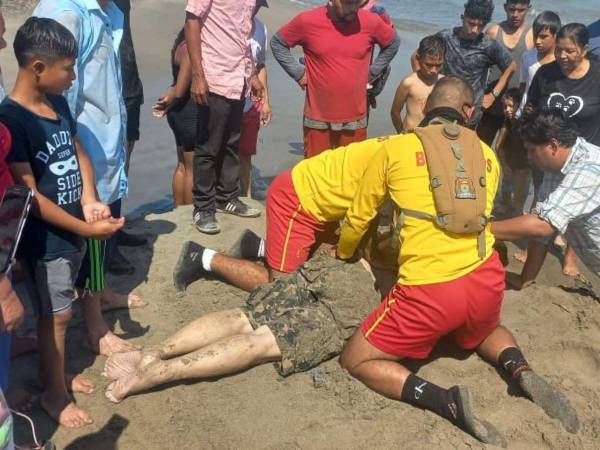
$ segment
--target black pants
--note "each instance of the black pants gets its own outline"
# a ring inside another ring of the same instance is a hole
[[[194,182],[193,191],[195,207],[201,211],[214,212],[217,204],[222,205],[238,197],[240,192],[239,181],[239,161],[238,152],[244,100],[233,100],[214,94],[210,93],[208,97],[208,105],[199,105],[198,138],[194,151],[194,161],[193,174]]]

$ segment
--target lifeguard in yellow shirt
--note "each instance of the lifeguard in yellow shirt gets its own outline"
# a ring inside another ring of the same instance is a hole
[[[427,145],[427,152],[421,140],[433,131],[433,125],[386,141],[372,158],[342,225],[337,252],[341,259],[351,259],[378,208],[388,196],[405,213],[400,232],[399,279],[382,303],[369,315],[346,345],[341,357],[342,366],[371,389],[387,397],[433,411],[485,443],[504,446],[504,439],[492,425],[476,416],[469,404],[468,390],[458,386],[444,389],[415,375],[400,362],[406,358],[425,359],[442,336],[451,335],[459,346],[467,350],[473,350],[519,384],[526,396],[542,407],[552,417],[559,419],[568,431],[575,432],[579,425],[575,412],[563,396],[532,371],[509,331],[499,324],[504,288],[504,269],[493,247],[494,238],[484,220],[478,224],[482,232],[461,233],[447,231],[448,219],[441,216],[438,190],[444,179],[430,173],[433,160],[440,160],[435,151],[447,151],[452,161],[450,187],[455,210],[464,206],[463,197],[476,201],[478,191],[483,218],[490,217],[500,175],[499,166],[494,153],[486,144],[480,142],[473,131],[450,123],[466,124],[472,112],[473,92],[469,85],[454,76],[439,80],[427,101],[425,124],[442,123],[435,131],[445,145]],[[467,160],[464,143],[468,143],[472,158]],[[462,135],[460,145],[450,143]]]
[[[367,166],[387,138],[375,138],[324,152],[315,157],[304,160],[275,178],[267,193],[266,206],[266,238],[265,241],[247,229],[226,255],[217,253],[191,241],[185,243],[174,272],[174,285],[180,292],[208,272],[213,272],[239,288],[249,291],[276,278],[293,272],[308,259],[315,245],[332,237],[331,228],[337,228],[337,222],[343,218],[354,197]],[[253,261],[264,257],[266,267]]]

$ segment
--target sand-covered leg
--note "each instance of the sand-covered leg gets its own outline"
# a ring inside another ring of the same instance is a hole
[[[275,361],[281,358],[281,353],[274,336],[267,327],[260,327],[252,333],[228,337],[189,354],[168,360],[156,360],[144,366],[140,365],[133,374],[127,374],[109,384],[105,394],[110,401],[118,403],[128,396],[170,382],[188,379],[203,379],[229,375],[265,362]]]
[[[566,430],[572,433],[576,433],[580,426],[577,414],[565,395],[552,386],[541,377],[531,370],[524,370],[518,377],[519,384],[526,396],[539,406],[551,417],[559,420]]]

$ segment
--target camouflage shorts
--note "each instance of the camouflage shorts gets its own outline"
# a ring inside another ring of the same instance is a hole
[[[282,361],[276,364],[277,370],[283,377],[293,373],[305,371],[340,353],[344,343],[337,324],[327,306],[308,295],[304,295],[303,289],[298,287],[294,276],[279,279],[254,291],[243,308],[250,322],[255,329],[266,324],[275,337],[282,355]]]

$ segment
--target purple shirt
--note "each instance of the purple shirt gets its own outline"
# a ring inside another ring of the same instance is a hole
[[[202,64],[205,76],[211,93],[238,100],[243,98],[245,87],[250,87],[250,78],[253,64],[250,43],[253,22],[252,17],[257,0],[188,0],[186,11],[199,19],[202,23],[201,40]]]

